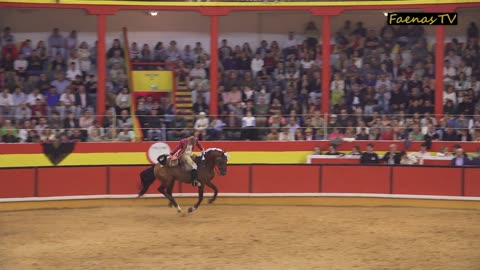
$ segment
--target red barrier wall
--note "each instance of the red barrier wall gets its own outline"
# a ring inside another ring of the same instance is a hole
[[[320,171],[319,167],[313,166],[291,165],[280,166],[276,165],[261,165],[252,167],[252,192],[257,193],[312,193],[319,192],[320,188],[319,185],[320,181],[319,176]]]
[[[221,176],[217,174],[214,179],[213,182],[217,187],[221,193],[248,193],[250,184],[249,181],[250,166],[228,166],[227,176]],[[193,187],[189,184],[182,184],[182,193],[197,193],[197,187]],[[208,186],[205,192],[213,192]]]
[[[462,196],[462,168],[422,167],[393,167],[393,193],[396,194],[431,195],[437,195]]]
[[[60,196],[83,195],[99,195],[107,193],[107,167],[58,167],[54,168],[38,168],[38,197],[51,196]]]
[[[0,170],[0,198],[25,197],[31,197],[35,196],[35,170],[31,169],[11,169],[7,170]]]
[[[337,166],[324,166],[322,169],[322,192],[335,193],[381,193],[386,194],[390,193],[390,167],[383,167],[353,166],[349,167]]]
[[[233,165],[228,167],[228,176],[217,175],[213,182],[221,193],[313,193],[321,192],[332,193],[365,193],[464,196],[480,196],[480,168],[428,167],[416,166],[367,166],[309,165]],[[139,173],[148,166],[97,166],[93,167],[65,167],[0,169],[0,198],[87,195],[118,194],[137,194],[139,182]],[[197,189],[187,184],[180,186],[177,182],[173,192],[196,193]],[[149,189],[149,194],[158,194],[159,180],[155,182]],[[206,188],[206,192],[211,192],[210,188]]]
[[[464,171],[464,186],[465,196],[473,196],[480,197],[480,168],[470,168],[470,169]]]
[[[149,167],[149,166],[113,166],[109,168],[109,176],[110,174],[109,182],[109,194],[136,194],[139,192],[140,176],[139,178],[140,172]],[[160,185],[160,181],[155,181],[150,187],[147,194],[159,194],[158,190],[157,190]],[[178,194],[179,190],[179,186],[176,182],[173,192]]]

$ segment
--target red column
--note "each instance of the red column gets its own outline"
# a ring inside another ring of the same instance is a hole
[[[106,95],[106,15],[100,14],[97,17],[97,38],[98,42],[97,49],[97,102],[96,106],[97,106],[96,114],[98,115],[97,118],[100,121],[105,113]]]
[[[444,50],[445,30],[445,26],[441,25],[436,25],[436,36],[435,59],[435,112],[437,119],[443,115],[443,100],[444,84],[443,80],[444,58]]]
[[[218,113],[218,63],[219,59],[218,50],[219,25],[219,16],[213,15],[210,18],[210,51],[211,55],[210,70],[210,105],[209,103],[210,109],[210,115],[217,115]]]
[[[322,113],[330,113],[330,80],[331,74],[330,76],[331,71],[330,62],[330,41],[331,37],[330,28],[330,16],[327,15],[322,17],[322,77],[322,100],[321,109]]]

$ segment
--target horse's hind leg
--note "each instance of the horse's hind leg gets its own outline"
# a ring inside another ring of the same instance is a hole
[[[197,210],[201,203],[203,199],[204,191],[204,185],[202,185],[198,187],[198,200],[196,204],[192,207],[188,209],[188,213],[189,211],[190,213],[196,210]]]
[[[169,195],[171,194],[170,187],[168,187],[168,188],[162,185],[161,185],[158,190],[160,193],[164,195],[177,210],[178,213],[181,213],[182,211],[182,210],[177,203],[173,197],[173,196]],[[173,187],[172,188],[173,190]]]
[[[173,180],[170,185],[167,188],[167,195],[168,195],[170,200],[173,205],[177,210],[178,213],[181,213],[182,211],[181,207],[178,204],[172,194],[173,190],[174,182]]]
[[[213,197],[209,199],[208,203],[211,204],[216,200],[218,193],[218,188],[211,182],[209,181],[205,184],[209,187],[214,191]]]

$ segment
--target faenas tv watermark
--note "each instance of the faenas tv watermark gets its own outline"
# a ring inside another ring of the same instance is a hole
[[[401,13],[395,12],[397,13],[387,13],[387,23],[390,25],[458,25],[458,13]]]

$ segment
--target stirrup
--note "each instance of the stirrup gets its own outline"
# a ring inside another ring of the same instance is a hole
[[[196,186],[200,187],[202,185],[200,181],[196,180],[192,181],[192,186]]]

